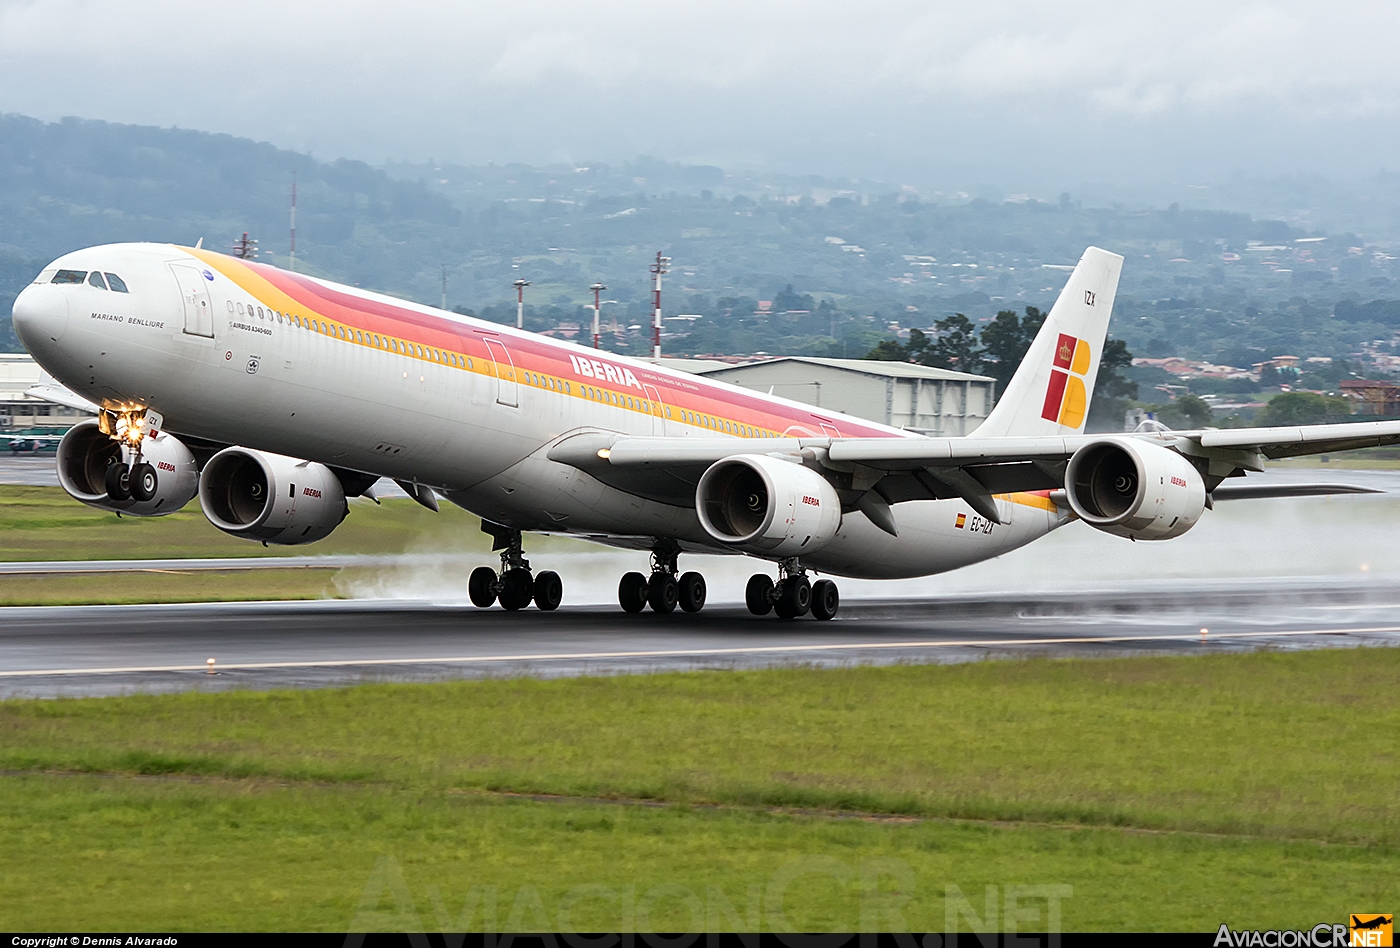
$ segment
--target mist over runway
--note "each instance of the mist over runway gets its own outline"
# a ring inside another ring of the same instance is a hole
[[[72,696],[174,691],[319,687],[374,681],[426,681],[518,675],[558,676],[686,670],[974,661],[990,657],[1105,656],[1149,653],[1195,655],[1225,650],[1282,649],[1400,644],[1400,581],[1319,579],[1160,584],[1150,591],[1113,589],[1056,594],[961,595],[935,600],[861,600],[847,603],[831,623],[754,618],[741,608],[722,606],[692,615],[625,615],[613,607],[565,607],[554,614],[397,600],[130,606],[17,607],[0,610],[0,696]]]

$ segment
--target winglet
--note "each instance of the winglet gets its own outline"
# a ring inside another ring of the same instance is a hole
[[[1124,257],[1092,246],[1082,256],[1019,367],[992,412],[974,434],[979,437],[1064,435],[1083,432],[1088,412]]]

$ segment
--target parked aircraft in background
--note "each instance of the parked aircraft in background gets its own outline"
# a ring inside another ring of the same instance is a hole
[[[745,599],[753,613],[832,618],[840,598],[831,576],[908,577],[950,570],[1006,553],[1077,518],[1103,532],[1137,540],[1165,540],[1187,533],[1217,500],[1347,491],[1339,486],[1257,486],[1237,480],[1269,459],[1400,441],[1400,422],[1100,435],[1083,433],[1123,258],[1098,248],[1087,249],[994,411],[970,437],[930,438],[681,372],[204,250],[152,244],[115,244],[68,253],[43,270],[14,304],[14,328],[37,362],[100,416],[73,427],[56,452],[60,481],[73,498],[135,517],[169,514],[197,497],[211,524],[232,535],[266,543],[305,544],[328,536],[348,513],[346,498],[369,494],[380,476],[392,478],[422,504],[436,510],[439,496],[480,516],[501,557],[501,570],[480,566],[469,578],[470,597],[479,606],[557,608],[564,592],[557,572],[533,572],[522,545],[527,532],[561,533],[651,553],[652,571],[622,576],[618,600],[628,612],[700,610],[707,596],[703,576],[679,568],[685,552],[738,552],[776,563],[778,580],[759,572],[749,581]]]

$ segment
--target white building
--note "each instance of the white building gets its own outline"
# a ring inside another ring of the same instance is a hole
[[[764,393],[769,393],[870,420],[935,436],[961,436],[970,433],[984,420],[995,402],[995,379],[902,362],[804,357],[779,357],[760,361],[716,368],[702,368],[696,373]]]
[[[66,429],[88,415],[83,412],[28,395],[27,390],[40,382],[42,370],[27,353],[0,353],[0,432],[6,433],[37,427]]]

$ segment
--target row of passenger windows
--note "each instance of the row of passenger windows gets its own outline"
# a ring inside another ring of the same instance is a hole
[[[278,311],[242,302],[227,301],[228,312],[260,319],[273,320],[300,328],[306,328],[321,334],[411,356],[415,356],[460,368],[473,368],[474,363],[471,358],[446,351],[425,347],[390,337],[334,325],[319,319]]]
[[[272,320],[312,330],[330,336],[459,367],[474,368],[473,360],[456,354],[397,340],[393,338],[332,325],[318,319],[307,318],[241,302],[227,301],[228,311],[255,318]],[[695,425],[746,437],[763,437],[772,435],[758,429],[679,409],[682,420]],[[649,401],[583,384],[581,389],[585,398],[651,414],[652,407]],[[537,387],[572,394],[570,382],[525,371],[526,380]],[[665,416],[672,417],[669,406]]]
[[[120,277],[113,273],[104,273],[100,271],[84,271],[61,269],[52,272],[51,282],[57,284],[81,284],[86,283],[99,289],[125,293],[129,292],[127,285]],[[39,282],[45,282],[41,276]]]

